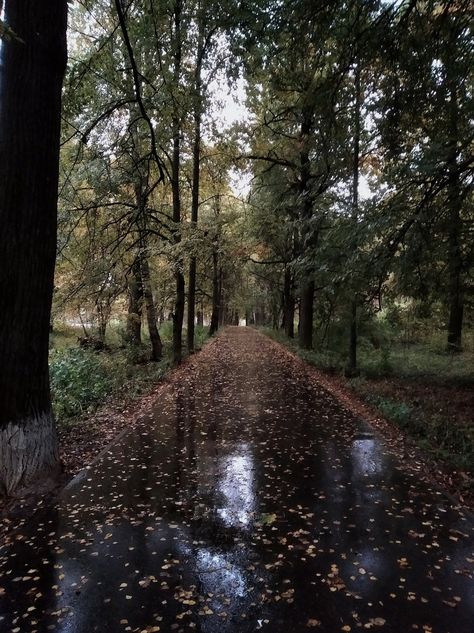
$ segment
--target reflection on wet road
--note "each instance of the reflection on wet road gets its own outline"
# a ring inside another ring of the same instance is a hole
[[[167,631],[286,633],[311,630],[330,632],[372,629],[395,632],[472,633],[474,629],[474,524],[442,496],[403,471],[376,437],[313,382],[285,354],[276,352],[273,344],[253,330],[230,328],[189,364],[178,385],[169,388],[137,430],[124,436],[96,465],[69,485],[56,507],[39,513],[0,549],[0,632],[52,631],[66,633]]]

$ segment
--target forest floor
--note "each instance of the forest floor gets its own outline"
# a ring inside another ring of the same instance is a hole
[[[153,632],[157,631],[248,632],[262,629],[272,633],[313,629],[330,632],[372,629],[395,633],[414,630],[427,633],[471,633],[474,614],[471,592],[474,573],[474,521],[464,508],[442,492],[424,470],[425,466],[379,418],[366,423],[366,406],[278,344],[250,328],[227,328],[199,354],[189,358],[135,408],[124,410],[119,426],[133,425],[133,432],[123,432],[87,469],[74,478],[52,505],[13,525],[0,550],[0,629],[6,631],[73,630],[77,633],[100,631]]]

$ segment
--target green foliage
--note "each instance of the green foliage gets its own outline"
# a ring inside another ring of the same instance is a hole
[[[99,358],[98,354],[77,348],[66,349],[53,351],[50,357],[50,376],[54,410],[56,416],[60,419],[76,416],[91,410],[104,398],[111,386],[112,382]]]
[[[396,423],[403,428],[408,428],[410,425],[413,409],[404,402],[399,402],[388,399],[373,397],[368,400],[376,405],[378,409],[382,412],[383,416]]]
[[[172,340],[173,334],[173,322],[171,321],[166,321],[161,325],[159,330],[160,336],[164,342],[169,342]]]
[[[201,326],[195,326],[195,349],[198,350],[202,348],[208,338],[209,334],[209,328]]]
[[[70,423],[73,419],[92,412],[110,396],[116,399],[137,397],[148,391],[161,380],[170,367],[171,349],[169,343],[172,336],[172,322],[165,322],[162,327],[162,336],[166,343],[164,349],[164,359],[160,362],[149,362],[150,351],[146,342],[140,346],[124,345],[120,336],[122,329],[119,324],[109,330],[107,342],[113,345],[112,351],[98,352],[77,348],[78,329],[62,325],[57,326],[50,342],[52,349],[50,353],[50,378],[55,416],[60,424]],[[202,348],[208,338],[208,328],[196,326],[196,350]]]
[[[66,423],[79,416],[91,413],[110,396],[119,399],[135,398],[151,389],[164,375],[171,365],[167,358],[158,363],[148,361],[150,351],[145,348],[126,348],[112,352],[99,353],[75,347],[52,351],[50,355],[50,376],[54,410],[59,423]]]

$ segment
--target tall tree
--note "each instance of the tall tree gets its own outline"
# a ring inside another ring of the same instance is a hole
[[[361,125],[361,105],[362,99],[360,66],[357,63],[354,72],[354,112],[353,117],[354,121],[353,144],[352,195],[351,214],[352,224],[355,232],[359,213],[359,191],[360,169],[360,147]],[[349,353],[348,364],[346,371],[348,375],[354,375],[357,370],[357,298],[355,295],[351,301],[349,323]]]
[[[173,219],[175,226],[175,243],[179,245],[181,238],[181,229],[180,225],[182,220],[180,175],[181,171],[181,155],[182,115],[179,96],[181,74],[182,76],[182,50],[183,46],[182,17],[182,0],[174,0],[173,7],[173,21],[171,42],[173,62],[173,79],[172,94],[174,111],[172,117],[172,147],[171,176]],[[178,257],[175,266],[176,295],[173,318],[173,362],[178,363],[182,361],[182,336],[185,302],[185,282],[182,259]]]
[[[61,92],[67,56],[66,42],[67,0],[5,0],[5,21],[12,35],[2,43],[0,65],[0,290],[3,302],[0,318],[0,355],[2,359],[2,371],[0,377],[0,494],[9,494],[41,477],[55,474],[59,467],[58,447],[50,396],[48,366],[48,342],[56,248]]]
[[[194,134],[192,152],[193,156],[191,216],[191,221],[194,227],[197,227],[199,208],[200,186],[202,126],[202,74],[204,57],[206,50],[206,44],[210,39],[205,40],[204,25],[204,17],[200,1],[197,5],[197,49],[194,73],[194,85],[193,112]],[[191,353],[194,349],[195,325],[197,259],[194,254],[190,257],[188,284],[187,342],[188,350]]]

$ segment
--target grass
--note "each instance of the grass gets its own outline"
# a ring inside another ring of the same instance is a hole
[[[361,337],[358,348],[358,363],[360,374],[368,378],[378,378],[392,376],[408,379],[430,380],[439,384],[451,384],[455,386],[467,386],[474,385],[474,332],[468,332],[464,338],[465,343],[463,352],[459,354],[451,354],[446,351],[445,334],[435,333],[424,341],[408,344],[395,338],[376,349],[365,337]],[[295,339],[289,339],[280,331],[264,328],[265,334],[289,347],[302,358],[321,369],[333,373],[343,373],[347,360],[347,351],[336,344],[331,348],[326,347],[310,350],[301,349]]]
[[[148,336],[144,335],[143,345],[137,350],[124,344],[123,329],[119,323],[115,323],[108,329],[106,343],[108,347],[106,351],[97,352],[87,349],[81,349],[78,345],[78,337],[83,336],[83,329],[62,324],[56,327],[50,338],[50,374],[53,403],[56,419],[60,425],[73,425],[85,415],[91,414],[108,399],[133,399],[150,390],[165,374],[171,366],[172,346],[172,325],[166,322],[160,330],[164,348],[163,360],[159,362],[144,362],[149,354]],[[207,339],[207,329],[196,327],[196,350],[200,349]]]
[[[460,354],[452,354],[446,351],[444,340],[442,344],[437,334],[433,339],[428,339],[425,344],[417,343],[410,345],[395,342],[390,349],[388,355],[388,360],[390,371],[393,375],[413,379],[422,378],[431,379],[442,384],[467,385],[474,383],[474,355],[472,342],[472,336],[466,337],[470,340],[466,343],[465,351]],[[370,351],[362,356],[362,370],[370,361]]]

